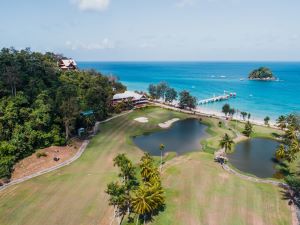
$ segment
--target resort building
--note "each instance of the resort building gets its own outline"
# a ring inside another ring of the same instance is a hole
[[[148,103],[148,99],[147,98],[144,94],[140,94],[132,91],[126,91],[123,93],[115,94],[113,97],[113,105],[114,105],[120,102],[126,102],[130,101],[132,102],[134,106],[146,104]]]
[[[77,70],[77,64],[74,59],[60,59],[58,62],[58,67],[59,65],[60,69],[65,70]]]

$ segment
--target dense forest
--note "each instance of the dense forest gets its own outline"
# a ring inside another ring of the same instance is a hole
[[[75,135],[78,127],[91,127],[95,120],[100,120],[105,118],[111,113],[113,109],[110,104],[113,94],[126,89],[122,84],[95,71],[83,71],[79,70],[67,71],[61,71],[57,65],[57,61],[63,57],[52,53],[43,53],[33,52],[29,49],[18,51],[12,48],[3,48],[0,53],[0,178],[9,178],[14,164],[19,160],[30,155],[37,149],[47,147],[51,145],[65,145],[71,136]],[[81,113],[86,111],[93,112],[92,115],[86,116]]]

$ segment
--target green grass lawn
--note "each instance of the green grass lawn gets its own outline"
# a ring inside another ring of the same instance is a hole
[[[189,117],[184,114],[158,108],[146,108],[121,117],[101,125],[101,132],[93,139],[84,153],[79,159],[70,165],[44,175],[14,186],[0,192],[0,225],[51,225],[80,224],[84,225],[109,224],[112,216],[112,211],[107,202],[108,198],[104,192],[107,183],[117,178],[117,170],[113,166],[112,159],[119,153],[125,152],[136,163],[143,153],[131,141],[130,136],[141,134],[148,131],[159,129],[157,124],[176,117],[183,119]],[[211,153],[197,152],[178,157],[170,155],[163,174],[163,183],[166,188],[167,204],[166,210],[153,220],[153,224],[227,224],[231,225],[238,224],[291,224],[291,213],[286,201],[282,200],[282,195],[279,188],[269,185],[252,183],[241,179],[225,172],[214,162]],[[209,137],[206,142],[207,146],[211,148],[218,148],[217,137]],[[143,124],[133,121],[133,119],[142,116],[149,117],[149,123]],[[216,132],[213,128],[208,132],[217,136],[226,131],[225,127]],[[206,123],[218,123],[213,119],[207,119]]]
[[[278,136],[283,134],[283,131],[276,129],[268,127],[256,125],[253,125],[253,132],[251,136],[251,137],[255,138],[256,137],[267,138],[271,138],[273,139],[278,137]],[[243,122],[230,121],[229,124],[229,126],[237,130],[241,133],[243,132],[245,125],[245,123]]]

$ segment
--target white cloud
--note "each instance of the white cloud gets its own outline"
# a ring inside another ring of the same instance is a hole
[[[195,0],[179,0],[176,4],[175,3],[176,7],[181,7],[190,6],[194,4],[195,2]]]
[[[70,41],[66,41],[66,43],[65,43],[68,48],[74,50],[96,50],[111,49],[115,48],[115,43],[107,38],[104,38],[102,41],[94,43],[85,43],[77,41],[74,42]]]
[[[109,4],[110,4],[110,0],[70,0],[77,5],[80,10],[85,11],[102,11],[108,8]]]

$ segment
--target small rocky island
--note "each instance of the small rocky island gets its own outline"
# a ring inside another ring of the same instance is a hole
[[[258,69],[256,69],[251,72],[248,77],[250,81],[251,80],[255,80],[270,81],[277,79],[276,78],[270,69],[265,67],[261,67]]]

